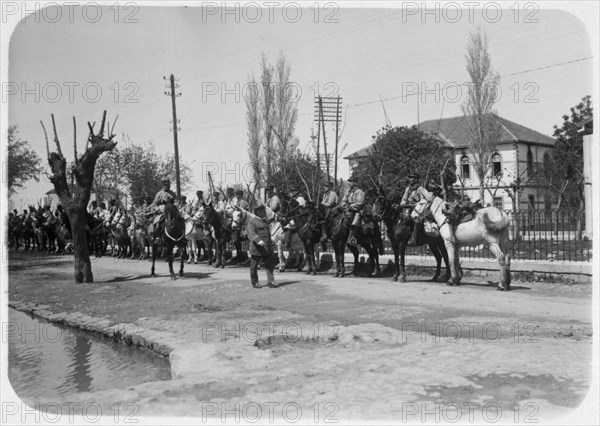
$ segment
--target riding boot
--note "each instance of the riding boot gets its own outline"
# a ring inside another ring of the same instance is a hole
[[[320,242],[323,243],[327,242],[327,241],[329,238],[325,224],[322,224],[321,229],[322,236],[321,237]]]
[[[407,243],[407,245],[412,247],[417,246],[417,235],[419,227],[417,221],[414,221],[412,229],[411,235]]]

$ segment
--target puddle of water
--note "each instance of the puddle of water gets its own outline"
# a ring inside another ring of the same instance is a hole
[[[43,320],[35,318],[11,308],[9,312],[8,343],[8,375],[15,392],[25,401],[31,401],[38,397],[50,398],[69,395],[75,393],[128,387],[145,382],[171,379],[171,371],[168,359],[160,356],[147,349],[133,347],[68,327],[59,326]]]

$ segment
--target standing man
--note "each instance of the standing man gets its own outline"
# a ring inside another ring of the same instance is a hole
[[[274,253],[269,226],[266,221],[266,210],[264,205],[260,202],[254,209],[254,215],[249,220],[247,227],[248,238],[250,241],[250,248],[249,252],[251,257],[250,266],[250,274],[251,282],[254,288],[260,288],[258,277],[258,267],[262,259],[264,261],[267,278],[267,285],[271,287],[278,287],[275,281],[273,272],[274,268],[273,255]]]
[[[322,233],[321,242],[326,242],[330,237],[329,233],[330,231],[327,226],[327,222],[329,218],[331,211],[337,206],[339,202],[339,198],[337,194],[333,191],[333,184],[330,182],[325,182],[323,185],[324,192],[321,203],[325,210],[325,215],[322,222]]]
[[[430,202],[431,194],[422,187],[419,182],[420,178],[419,173],[411,173],[408,175],[409,181],[409,185],[406,189],[400,204],[400,207],[409,206],[413,208],[422,200],[426,199]],[[413,221],[413,227],[410,238],[407,243],[408,246],[415,246],[420,245],[423,228],[423,221],[419,219]]]
[[[343,198],[341,204],[345,211],[349,211],[352,212],[353,218],[351,226],[351,230],[356,231],[361,224],[361,213],[365,204],[365,192],[357,186],[358,180],[357,178],[353,176],[348,179],[350,186],[348,191]]]

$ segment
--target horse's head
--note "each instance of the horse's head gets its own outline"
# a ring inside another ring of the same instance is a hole
[[[392,215],[393,209],[391,201],[387,199],[384,195],[378,195],[375,199],[372,206],[372,216],[375,221],[379,221],[387,219]]]
[[[243,211],[239,210],[234,210],[232,214],[232,218],[231,229],[234,230],[241,229],[245,220],[246,216],[246,215]]]

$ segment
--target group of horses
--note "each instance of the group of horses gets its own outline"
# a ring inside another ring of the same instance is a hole
[[[26,250],[35,250],[44,252],[61,254],[71,249],[71,232],[70,227],[64,219],[64,216],[58,215],[47,214],[45,210],[41,208],[30,207],[29,214],[22,216],[16,215],[11,213],[9,217],[8,226],[8,239],[9,247],[18,250],[21,246]]]
[[[280,209],[277,214],[267,209],[272,240],[277,248],[280,272],[285,268],[284,246],[290,232],[296,232],[304,248],[304,261],[308,266],[308,274],[316,275],[318,268],[314,247],[320,242],[325,252],[327,243],[321,243],[323,226],[327,228],[335,256],[335,277],[344,277],[347,273],[344,260],[345,247],[349,248],[354,258],[353,273],[357,273],[359,262],[359,246],[369,255],[369,275],[379,277],[381,273],[379,258],[384,252],[380,225],[383,221],[394,255],[394,268],[393,281],[406,282],[405,260],[407,243],[411,235],[414,220],[428,216],[438,224],[439,234],[424,234],[418,244],[426,244],[436,260],[436,271],[432,281],[440,280],[442,259],[447,270],[441,280],[451,285],[459,285],[462,277],[458,251],[461,246],[487,244],[500,265],[499,290],[510,290],[510,259],[508,255],[508,215],[500,209],[488,206],[472,213],[471,220],[461,223],[451,221],[456,206],[432,195],[430,200],[417,207],[399,206],[381,193],[368,201],[362,213],[362,226],[352,229],[353,212],[338,206],[328,211],[320,204],[310,201],[304,203],[283,194]],[[133,208],[127,212],[120,211],[100,217],[88,215],[88,239],[91,252],[98,256],[105,254],[110,241],[113,248],[113,256],[144,259],[152,255],[151,275],[155,277],[155,262],[159,252],[167,258],[171,278],[176,279],[173,267],[174,248],[178,248],[180,259],[179,275],[183,277],[185,260],[196,263],[200,257],[213,266],[223,268],[226,263],[227,243],[233,243],[240,257],[242,232],[252,213],[242,209],[235,210],[232,217],[225,216],[216,210],[212,202],[202,202],[192,214],[181,212],[175,204],[165,204],[162,222],[155,224],[146,208]],[[40,213],[21,221],[14,221],[9,234],[11,245],[18,249],[21,243],[28,249],[64,251],[70,236],[65,224],[60,222],[49,224],[43,221]],[[199,256],[203,249],[205,256]]]

